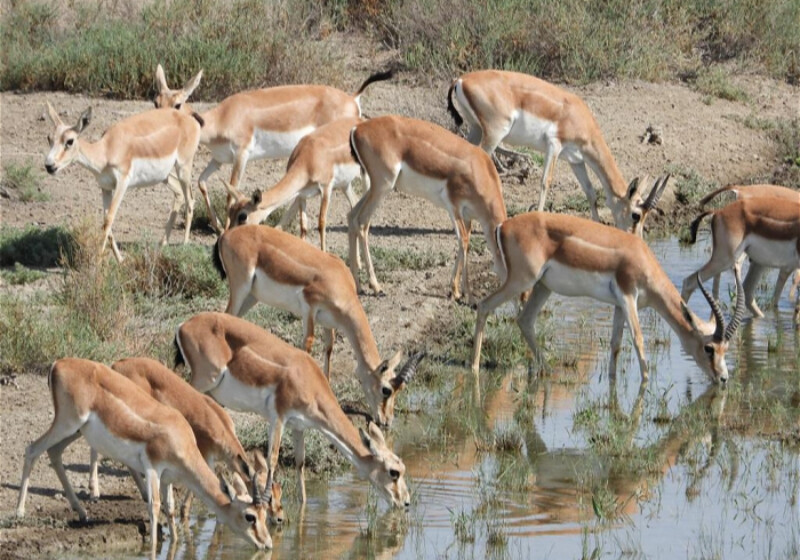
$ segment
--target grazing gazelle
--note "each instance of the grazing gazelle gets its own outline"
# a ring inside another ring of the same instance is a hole
[[[651,307],[666,320],[678,337],[684,349],[714,382],[727,382],[728,374],[725,358],[728,342],[738,328],[744,308],[742,289],[737,269],[737,306],[735,314],[727,328],[717,302],[702,288],[716,319],[712,337],[705,335],[708,326],[691,312],[645,242],[635,235],[585,219],[572,216],[534,212],[520,215],[506,221],[496,231],[497,241],[507,266],[507,275],[502,287],[478,304],[472,367],[474,372],[479,372],[481,344],[487,318],[498,306],[526,290],[533,290],[516,321],[536,357],[535,320],[551,292],[567,296],[587,296],[615,306],[611,342],[610,373],[615,371],[625,323],[630,327],[643,379],[648,377],[648,367],[638,315],[638,308]]]
[[[395,373],[403,354],[399,351],[389,360],[382,360],[365,312],[359,300],[352,275],[341,259],[320,250],[292,235],[270,227],[257,225],[246,225],[228,230],[220,237],[214,250],[215,262],[223,277],[227,276],[230,294],[226,312],[231,315],[242,316],[259,301],[303,317],[303,348],[310,353],[314,338],[314,326],[317,322],[324,326],[325,354],[325,376],[330,377],[330,362],[335,334],[333,329],[340,329],[352,346],[357,361],[356,374],[364,390],[371,413],[381,426],[389,426],[394,416],[394,405],[397,393],[406,385],[407,378]]]
[[[65,124],[48,101],[47,112],[56,130],[48,138],[50,149],[45,161],[45,168],[50,175],[55,174],[73,162],[77,162],[93,172],[102,191],[104,212],[103,235],[103,251],[109,239],[116,259],[121,262],[122,257],[111,230],[118,209],[127,189],[165,182],[173,192],[174,201],[161,243],[166,244],[181,204],[185,206],[185,223],[184,243],[188,242],[194,205],[191,187],[191,173],[193,160],[199,144],[201,125],[196,115],[169,109],[151,110],[125,119],[111,126],[96,143],[88,142],[79,137],[91,121],[91,107],[83,113],[74,127]],[[177,178],[170,173],[175,170]]]
[[[200,142],[210,148],[212,159],[199,177],[199,187],[207,204],[213,227],[219,228],[217,218],[210,203],[206,182],[224,164],[233,164],[229,184],[238,190],[248,160],[288,157],[301,138],[326,123],[343,118],[361,117],[360,96],[371,83],[391,79],[393,71],[375,73],[367,78],[353,95],[329,86],[315,85],[288,85],[241,92],[227,97],[215,107],[199,115],[204,122]],[[170,90],[166,82],[163,69],[159,64],[156,73],[159,92],[154,101],[157,107],[168,107],[191,111],[185,102],[200,82],[202,70],[180,90]],[[234,201],[229,196],[228,207]]]
[[[361,168],[352,155],[349,143],[351,129],[362,121],[358,118],[344,118],[329,123],[317,129],[301,139],[290,156],[285,175],[276,185],[264,193],[259,190],[255,191],[250,200],[235,189],[228,188],[230,194],[236,201],[228,210],[228,223],[230,227],[246,224],[259,224],[279,207],[293,203],[280,222],[281,227],[288,225],[299,207],[300,217],[300,238],[304,239],[307,231],[305,207],[307,199],[317,195],[322,196],[318,225],[321,249],[326,252],[326,221],[330,197],[334,189],[343,189],[352,210],[357,201],[352,189],[352,183],[360,174]]]
[[[196,315],[179,326],[176,335],[177,354],[175,362],[185,361],[191,371],[190,383],[197,389],[210,395],[224,406],[261,415],[270,422],[268,450],[269,471],[268,484],[273,481],[284,424],[293,429],[295,461],[299,478],[298,489],[300,499],[305,503],[304,464],[304,431],[309,428],[320,430],[355,467],[362,478],[367,478],[387,502],[396,507],[409,507],[410,498],[405,479],[405,465],[387,446],[382,433],[376,424],[369,422],[367,431],[357,430],[340,406],[320,368],[310,355],[289,345],[256,325],[227,314],[207,312]],[[398,374],[407,378],[414,374],[412,364]]]
[[[355,157],[368,176],[370,187],[349,215],[349,262],[359,292],[360,288],[358,264],[359,243],[366,264],[370,287],[377,293],[381,292],[369,251],[368,236],[371,218],[386,195],[393,190],[421,197],[447,211],[454,225],[458,241],[457,257],[451,280],[453,299],[460,299],[462,294],[471,302],[467,255],[472,221],[476,219],[480,223],[493,259],[495,273],[502,279],[504,274],[504,267],[491,232],[507,218],[498,174],[489,156],[477,147],[441,127],[425,121],[397,116],[385,116],[371,119],[360,124],[353,129],[350,141]]]
[[[691,223],[691,242],[695,243],[700,222],[707,216],[711,214],[712,254],[708,262],[695,273],[686,278],[683,283],[682,296],[687,302],[699,282],[718,275],[740,259],[745,254],[749,257],[751,265],[744,286],[746,305],[756,317],[763,316],[754,299],[756,288],[763,272],[768,268],[778,268],[787,275],[800,266],[800,202],[785,198],[767,197],[751,197],[738,200],[716,211],[705,211]]]
[[[224,462],[234,474],[234,487],[239,498],[246,501],[251,499],[244,481],[255,482],[262,466],[266,469],[266,465],[256,452],[256,469],[249,462],[244,449],[236,436],[233,421],[225,410],[211,398],[200,393],[172,371],[157,361],[149,358],[127,358],[113,363],[111,368],[132,381],[154,399],[179,411],[189,423],[195,436],[198,448],[212,470],[218,461]],[[90,469],[90,491],[93,498],[99,498],[97,461],[98,457],[96,450],[92,449]],[[268,516],[271,521],[279,523],[284,519],[280,502],[267,493]],[[187,516],[193,495],[189,493],[183,505],[183,516]]]
[[[91,447],[145,475],[150,521],[151,557],[155,557],[158,519],[162,491],[168,507],[170,519],[174,519],[174,506],[170,484],[177,483],[187,486],[214,512],[217,518],[260,549],[272,548],[272,540],[266,525],[267,514],[258,489],[253,487],[253,504],[236,500],[234,492],[224,481],[220,482],[199,451],[192,429],[186,420],[178,411],[155,400],[124,376],[99,363],[81,359],[67,358],[54,362],[48,380],[56,415],[46,433],[27,447],[16,515],[23,517],[31,471],[38,457],[46,451],[61,482],[68,500],[83,522],[87,522],[87,515],[70,484],[62,462],[63,450],[83,434]],[[178,538],[175,524],[170,523],[172,538]]]
[[[721,194],[728,192],[733,192],[737,200],[753,198],[772,197],[794,202],[800,202],[800,191],[794,190],[784,187],[768,184],[759,184],[757,185],[732,185],[720,188],[708,194],[699,201],[699,205],[702,207]],[[780,269],[774,288],[773,297],[769,303],[769,307],[777,307],[785,284],[791,274],[796,269],[792,267]],[[752,261],[744,280],[745,293],[751,286],[754,290],[764,271],[764,267]],[[753,298],[749,305],[754,315],[763,318],[763,314]],[[714,296],[718,298],[719,290],[720,275],[716,274],[714,278],[713,291]],[[793,294],[790,290],[789,300],[793,299]],[[800,299],[796,303],[800,305]]]
[[[611,211],[617,227],[629,232],[641,212],[643,201],[636,180],[626,184],[597,123],[586,103],[576,95],[541,79],[521,73],[493,70],[485,70],[465,74],[455,80],[448,91],[448,109],[459,127],[464,119],[470,124],[468,139],[491,155],[501,142],[530,147],[545,154],[545,162],[538,205],[538,210],[542,212],[553,175],[557,158],[565,159],[570,165],[589,201],[593,220],[600,221],[597,205],[597,197],[587,171],[587,164],[600,180],[605,193],[606,203]],[[461,108],[460,115],[453,102],[453,96]]]

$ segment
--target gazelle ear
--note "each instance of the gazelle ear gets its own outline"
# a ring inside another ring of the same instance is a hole
[[[183,90],[182,96],[185,100],[189,98],[193,92],[199,85],[203,74],[202,68],[199,72],[184,85]]]
[[[161,64],[158,63],[155,76],[157,86],[160,92],[164,92],[169,90],[167,85],[163,68]]]
[[[220,488],[223,493],[232,501],[236,500],[236,495],[235,490],[224,478],[220,478]]]
[[[636,195],[639,190],[640,186],[641,185],[646,183],[646,176],[644,180],[638,177],[632,180],[629,184],[628,189],[628,200],[632,199]]]
[[[372,455],[377,457],[379,454],[378,450],[373,440],[370,435],[365,432],[362,428],[359,428],[359,433],[363,444],[369,451]]]
[[[681,310],[684,318],[689,324],[694,331],[698,330],[698,328],[693,314],[683,300],[681,303]]]
[[[92,110],[89,106],[81,115],[77,123],[73,129],[79,134],[90,124],[92,116]]]
[[[63,122],[58,114],[49,101],[46,104],[48,117],[49,117],[53,125],[57,127],[63,125]]]

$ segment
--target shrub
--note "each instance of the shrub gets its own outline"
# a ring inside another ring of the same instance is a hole
[[[226,290],[218,272],[214,269],[208,247],[195,245],[166,246],[162,248],[149,244],[129,253],[122,265],[126,276],[129,280],[126,290],[134,295],[158,298],[177,297],[188,299],[199,297],[222,297]]]
[[[41,175],[37,170],[34,164],[29,160],[23,164],[13,163],[9,163],[4,166],[4,177],[2,183],[5,187],[15,190],[18,194],[19,198],[22,202],[34,201],[39,202],[47,201],[49,198],[48,194],[41,191]]]
[[[61,262],[62,256],[68,260],[74,248],[74,242],[69,232],[60,226],[52,227],[43,230],[33,226],[29,226],[24,229],[6,228],[0,229],[0,266],[12,266],[18,263],[25,266],[34,267],[51,267],[56,266]]]

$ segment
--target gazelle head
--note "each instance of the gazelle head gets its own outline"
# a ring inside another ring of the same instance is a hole
[[[692,338],[685,340],[681,340],[684,348],[711,379],[715,383],[725,384],[728,379],[728,371],[725,359],[725,355],[730,341],[739,327],[745,309],[744,294],[738,263],[734,268],[737,295],[735,312],[730,322],[725,326],[724,318],[718,303],[702,284],[698,273],[697,282],[701,291],[711,307],[715,320],[715,328],[712,335],[706,335],[700,325],[697,319],[688,308],[685,303],[681,301],[681,306],[684,317],[692,329]]]
[[[378,387],[366,388],[370,407],[374,416],[382,427],[390,427],[393,421],[396,396],[406,385],[416,372],[416,368],[425,355],[424,350],[409,357],[405,364],[398,371],[397,369],[402,357],[402,351],[398,351],[394,356],[382,362],[372,373],[372,377],[380,382]]]
[[[179,110],[181,109],[201,81],[203,71],[201,70],[185,84],[183,88],[178,90],[173,90],[169,88],[166,82],[164,71],[160,63],[156,70],[156,82],[158,90],[154,99],[154,104],[156,109],[163,108],[173,108]]]
[[[77,158],[80,152],[79,147],[79,136],[91,121],[91,107],[87,108],[80,116],[75,126],[66,126],[52,106],[48,101],[47,106],[47,113],[52,123],[55,127],[55,131],[48,137],[50,148],[45,160],[45,168],[50,175],[54,174],[70,164]]]
[[[251,542],[259,549],[272,548],[272,539],[267,527],[267,506],[260,491],[255,483],[252,484],[252,503],[237,498],[235,489],[223,479],[221,483],[222,490],[230,500],[230,504],[222,510],[222,519],[233,531]]]
[[[629,194],[633,192],[633,197],[628,196],[631,203],[630,211],[632,224],[630,232],[640,237],[643,236],[645,221],[650,212],[655,209],[668,184],[671,175],[668,174],[656,179],[645,200],[640,196],[641,186],[647,183],[649,179],[646,176],[643,180],[634,179],[629,187]]]
[[[383,434],[375,423],[369,421],[367,433],[363,429],[359,429],[362,442],[372,456],[367,465],[367,475],[370,481],[384,499],[397,508],[408,508],[410,504],[410,496],[405,479],[405,466],[401,459],[390,450],[386,444]]]
[[[226,182],[226,188],[228,192],[229,201],[226,228],[227,229],[255,222],[249,220],[250,215],[257,210],[262,200],[262,192],[259,190],[254,191],[249,198],[237,190],[232,187]],[[259,221],[263,221],[268,215],[261,217]]]

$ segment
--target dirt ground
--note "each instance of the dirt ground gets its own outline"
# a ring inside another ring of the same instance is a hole
[[[797,89],[762,77],[740,76],[733,79],[750,96],[747,102],[712,101],[709,105],[702,95],[676,83],[599,83],[575,90],[590,104],[626,179],[642,173],[658,176],[672,163],[695,170],[700,176],[725,184],[768,177],[776,163],[770,133],[749,128],[741,122],[750,115],[765,119],[790,118],[800,114]],[[57,556],[61,551],[138,549],[146,532],[146,511],[131,480],[109,462],[101,475],[102,500],[86,505],[93,523],[80,528],[45,457],[34,469],[25,522],[13,520],[24,447],[47,429],[53,414],[45,377],[20,372],[14,383],[0,389],[0,558]],[[151,107],[146,101],[110,101],[60,93],[2,94],[0,109],[0,163],[32,161],[42,169],[51,125],[45,116],[45,101],[50,101],[68,123],[77,120],[82,110],[91,105],[94,118],[85,135],[94,141],[110,124]],[[386,297],[365,296],[364,301],[381,352],[423,344],[418,338],[428,322],[454,305],[447,299],[450,265],[426,271],[398,273],[385,284]],[[69,225],[88,217],[101,226],[101,193],[90,173],[76,164],[53,177],[42,173],[47,202],[23,202],[0,197],[0,219],[5,227]],[[411,248],[416,251],[433,250],[455,256],[455,237],[446,213],[419,199],[393,193],[372,220],[372,246]],[[368,116],[395,113],[425,119],[450,127],[450,120],[445,110],[447,82],[425,87],[406,84],[401,79],[371,86],[361,100]],[[122,242],[146,239],[156,242],[160,238],[172,197],[163,185],[128,191],[114,225],[115,236]],[[537,201],[541,171],[537,167],[524,182],[512,177],[504,179],[504,194],[508,208],[525,208]],[[79,441],[65,453],[65,462],[78,492],[88,498],[88,448]],[[280,178],[286,161],[249,163],[243,189],[268,188]],[[337,254],[346,252],[346,200],[335,195],[329,216],[330,245]],[[568,166],[562,162],[557,167],[551,196],[557,202],[582,193]],[[489,255],[476,258],[475,292],[481,296],[495,282],[488,270]],[[345,344],[338,344],[334,370],[351,371],[352,358]],[[642,143],[640,138],[650,124],[661,127],[664,140],[660,146]],[[193,169],[195,179],[208,160],[208,152],[202,147]],[[353,90],[374,68],[365,67],[351,79]],[[192,243],[212,244],[213,236],[193,232]],[[226,168],[209,183],[212,190],[222,191],[218,178],[230,170]],[[310,224],[316,224],[316,204],[311,204]],[[311,243],[318,243],[312,230]]]

